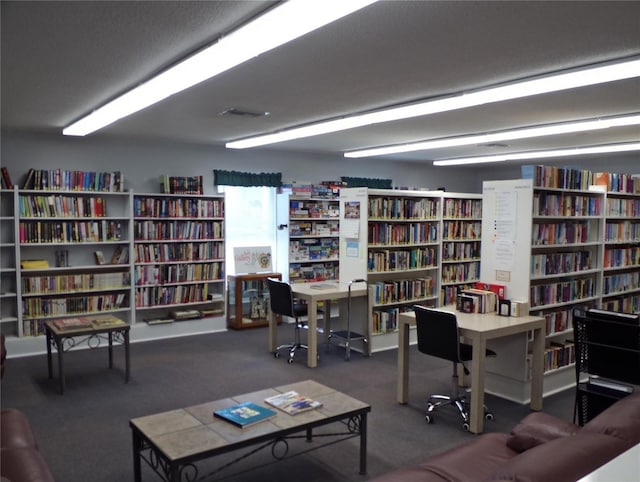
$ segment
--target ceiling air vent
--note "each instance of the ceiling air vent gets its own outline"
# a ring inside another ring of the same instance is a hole
[[[249,111],[236,108],[229,108],[217,114],[220,116],[240,116],[256,118],[259,117],[265,117],[271,114],[268,112]]]

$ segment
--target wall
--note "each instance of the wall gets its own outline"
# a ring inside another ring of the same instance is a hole
[[[432,188],[446,186],[448,191],[481,192],[481,183],[477,183],[472,177],[460,175],[463,169],[443,169],[416,163],[363,159],[345,161],[341,156],[329,156],[309,153],[297,154],[285,151],[265,150],[233,150],[212,146],[176,144],[127,140],[112,140],[98,136],[81,138],[3,133],[1,150],[3,166],[7,166],[14,182],[20,184],[29,168],[49,169],[123,171],[126,188],[139,192],[158,192],[160,174],[180,176],[203,175],[207,194],[213,192],[213,169],[219,169],[252,172],[282,172],[284,181],[301,180],[313,182],[338,179],[342,176],[381,178],[392,178],[395,185]]]

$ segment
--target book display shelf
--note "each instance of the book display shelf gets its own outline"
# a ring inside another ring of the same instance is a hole
[[[19,331],[18,304],[17,299],[19,282],[16,262],[18,253],[15,238],[15,220],[14,203],[16,189],[0,189],[0,331],[7,336],[17,336]]]
[[[282,279],[281,273],[253,273],[255,274],[231,275],[227,277],[228,284],[227,289],[227,327],[234,329],[243,329],[267,326],[270,312],[270,297],[266,278]],[[278,323],[281,318],[278,314]]]
[[[20,308],[17,335],[23,337],[43,335],[45,320],[98,313],[117,313],[128,320],[131,315],[131,276],[128,256],[130,237],[130,212],[131,194],[127,192],[85,190],[76,185],[76,190],[63,190],[67,185],[56,181],[55,171],[36,174],[36,186],[44,185],[44,179],[49,179],[46,185],[57,188],[53,190],[37,189],[16,191],[14,199],[17,216],[14,226],[18,247],[16,260],[19,266],[17,303]],[[113,189],[113,184],[102,185],[102,189]]]
[[[135,308],[138,321],[146,321],[151,324],[223,315],[225,275],[224,268],[225,249],[224,236],[224,196],[214,196],[179,194],[133,194],[133,232]]]
[[[482,195],[444,192],[442,202],[443,206],[442,215],[442,248],[441,271],[441,297],[440,302],[441,306],[455,304],[457,295],[460,290],[473,287],[473,283],[480,280],[481,232],[482,218]]]
[[[342,280],[366,279],[369,286],[369,319],[367,335],[372,351],[376,351],[398,347],[398,316],[402,311],[410,310],[415,303],[438,307],[440,295],[440,281],[442,197],[442,192],[387,190],[360,188],[344,188],[340,196],[341,222],[340,271]]]
[[[335,197],[316,197],[300,195],[290,195],[289,200],[289,279],[290,283],[328,281],[338,279],[339,257],[339,200]]]

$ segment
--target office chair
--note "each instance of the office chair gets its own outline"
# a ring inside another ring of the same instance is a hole
[[[451,361],[453,366],[452,385],[452,395],[431,395],[428,400],[425,419],[427,423],[433,423],[435,410],[444,405],[453,405],[463,419],[463,429],[469,431],[469,417],[468,402],[465,397],[464,393],[460,393],[458,381],[458,364],[462,366],[465,374],[470,374],[464,363],[472,360],[472,346],[461,342],[459,332],[456,315],[450,312],[445,312],[416,305],[414,307],[417,331],[418,350],[422,353]],[[493,414],[484,406],[484,415],[487,420],[493,420]],[[487,349],[486,356],[494,356],[497,354],[491,350]]]
[[[307,345],[302,344],[301,339],[301,330],[306,326],[305,322],[300,320],[300,317],[306,316],[308,312],[307,305],[302,303],[298,303],[294,299],[291,287],[288,283],[271,278],[267,278],[271,310],[273,314],[277,314],[294,319],[294,341],[290,343],[278,346],[274,354],[275,359],[280,357],[280,350],[287,349],[289,354],[288,363],[293,363],[295,352],[300,349],[308,349]]]

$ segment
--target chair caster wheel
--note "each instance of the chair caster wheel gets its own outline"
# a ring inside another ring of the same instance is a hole
[[[293,358],[290,358],[287,360],[288,364],[292,364],[293,362]]]
[[[468,431],[470,430],[470,426],[469,423],[465,422],[462,425],[462,427],[464,431]]]
[[[280,359],[280,353],[278,352],[274,352],[273,354],[274,358],[278,359],[279,357]]]
[[[426,423],[428,424],[432,424],[434,421],[432,417],[430,416],[432,415],[426,415],[425,418]]]
[[[494,415],[492,413],[488,412],[485,415],[485,419],[488,421],[494,420]]]

